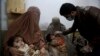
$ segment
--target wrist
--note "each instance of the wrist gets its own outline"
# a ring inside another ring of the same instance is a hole
[[[65,31],[61,33],[64,35],[67,35],[67,31]]]

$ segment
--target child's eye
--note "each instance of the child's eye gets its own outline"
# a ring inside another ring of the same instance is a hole
[[[19,41],[16,41],[17,44]]]

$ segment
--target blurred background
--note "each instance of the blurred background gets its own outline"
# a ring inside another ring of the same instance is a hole
[[[68,21],[63,17],[59,15],[59,11],[60,7],[62,4],[67,2],[72,3],[77,6],[91,6],[89,5],[94,6],[95,6],[100,8],[100,0],[23,0],[24,2],[25,11],[31,6],[35,6],[39,7],[40,11],[41,11],[40,24],[39,24],[42,30],[45,30],[51,21],[54,16],[55,18],[55,16],[60,18],[61,22],[68,28],[71,27],[72,23],[74,22],[72,21]],[[7,30],[7,20],[8,20],[6,12],[6,6],[7,0],[1,0],[1,19],[0,17],[1,21],[1,29],[3,30]]]

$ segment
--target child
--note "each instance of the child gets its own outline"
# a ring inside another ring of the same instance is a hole
[[[20,51],[24,52],[24,56],[33,56],[37,54],[38,56],[39,54],[39,50],[34,51],[36,50],[34,50],[34,45],[31,44],[29,47],[28,44],[26,44],[21,36],[17,35],[12,37],[8,40],[7,44],[8,42],[8,46],[13,47],[19,50]],[[15,55],[11,54],[13,56],[17,56]]]
[[[67,50],[67,46],[65,42],[64,36],[58,31],[53,34],[48,34],[46,37],[47,42],[49,42],[48,46],[49,44],[49,52],[51,52],[50,56],[52,53],[53,55],[54,56],[68,56]]]

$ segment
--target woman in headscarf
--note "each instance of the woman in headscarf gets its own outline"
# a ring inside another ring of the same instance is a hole
[[[42,52],[44,50],[44,46],[45,46],[44,40],[40,29],[39,26],[40,12],[39,8],[32,6],[34,7],[30,7],[27,11],[27,12],[22,15],[11,24],[8,28],[7,34],[4,41],[4,52],[5,56],[10,56],[9,53],[10,51],[12,55],[13,54],[16,54],[18,56],[22,56],[23,54],[24,53],[17,50],[14,48],[8,46],[7,43],[7,42],[11,36],[18,35],[23,36],[25,42],[30,45],[32,44],[36,46],[36,47],[40,47],[37,49],[40,49]]]

